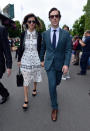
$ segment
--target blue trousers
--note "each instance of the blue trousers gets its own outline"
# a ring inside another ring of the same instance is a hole
[[[48,80],[49,86],[49,90],[51,102],[51,105],[53,109],[58,109],[57,99],[57,95],[56,86],[60,84],[62,75],[62,71],[58,71],[54,68],[54,64],[53,63],[51,67],[47,72]]]
[[[82,74],[86,74],[87,68],[87,66],[88,60],[90,56],[90,52],[83,52],[81,58],[80,62],[81,72]]]

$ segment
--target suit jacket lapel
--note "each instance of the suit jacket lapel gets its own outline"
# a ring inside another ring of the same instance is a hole
[[[47,34],[48,42],[49,46],[53,49],[51,42],[51,29],[49,29]]]
[[[51,36],[50,35],[51,29],[49,29],[48,32],[47,36],[48,34],[48,40],[51,45]]]

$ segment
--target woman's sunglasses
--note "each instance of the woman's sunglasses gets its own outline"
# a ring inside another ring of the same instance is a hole
[[[33,23],[34,24],[37,22],[34,20],[30,21],[32,20],[28,21],[29,24]]]

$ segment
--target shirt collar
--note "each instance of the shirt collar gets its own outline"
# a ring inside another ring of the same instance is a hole
[[[59,27],[55,28],[51,27],[51,31],[52,33],[54,29],[55,30],[59,32],[60,27],[59,29]]]
[[[35,34],[36,32],[36,30],[33,30],[31,33],[28,29],[27,32],[29,34]]]

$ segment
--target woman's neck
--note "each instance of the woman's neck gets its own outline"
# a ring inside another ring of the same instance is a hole
[[[36,29],[27,29],[31,32],[32,32]]]

